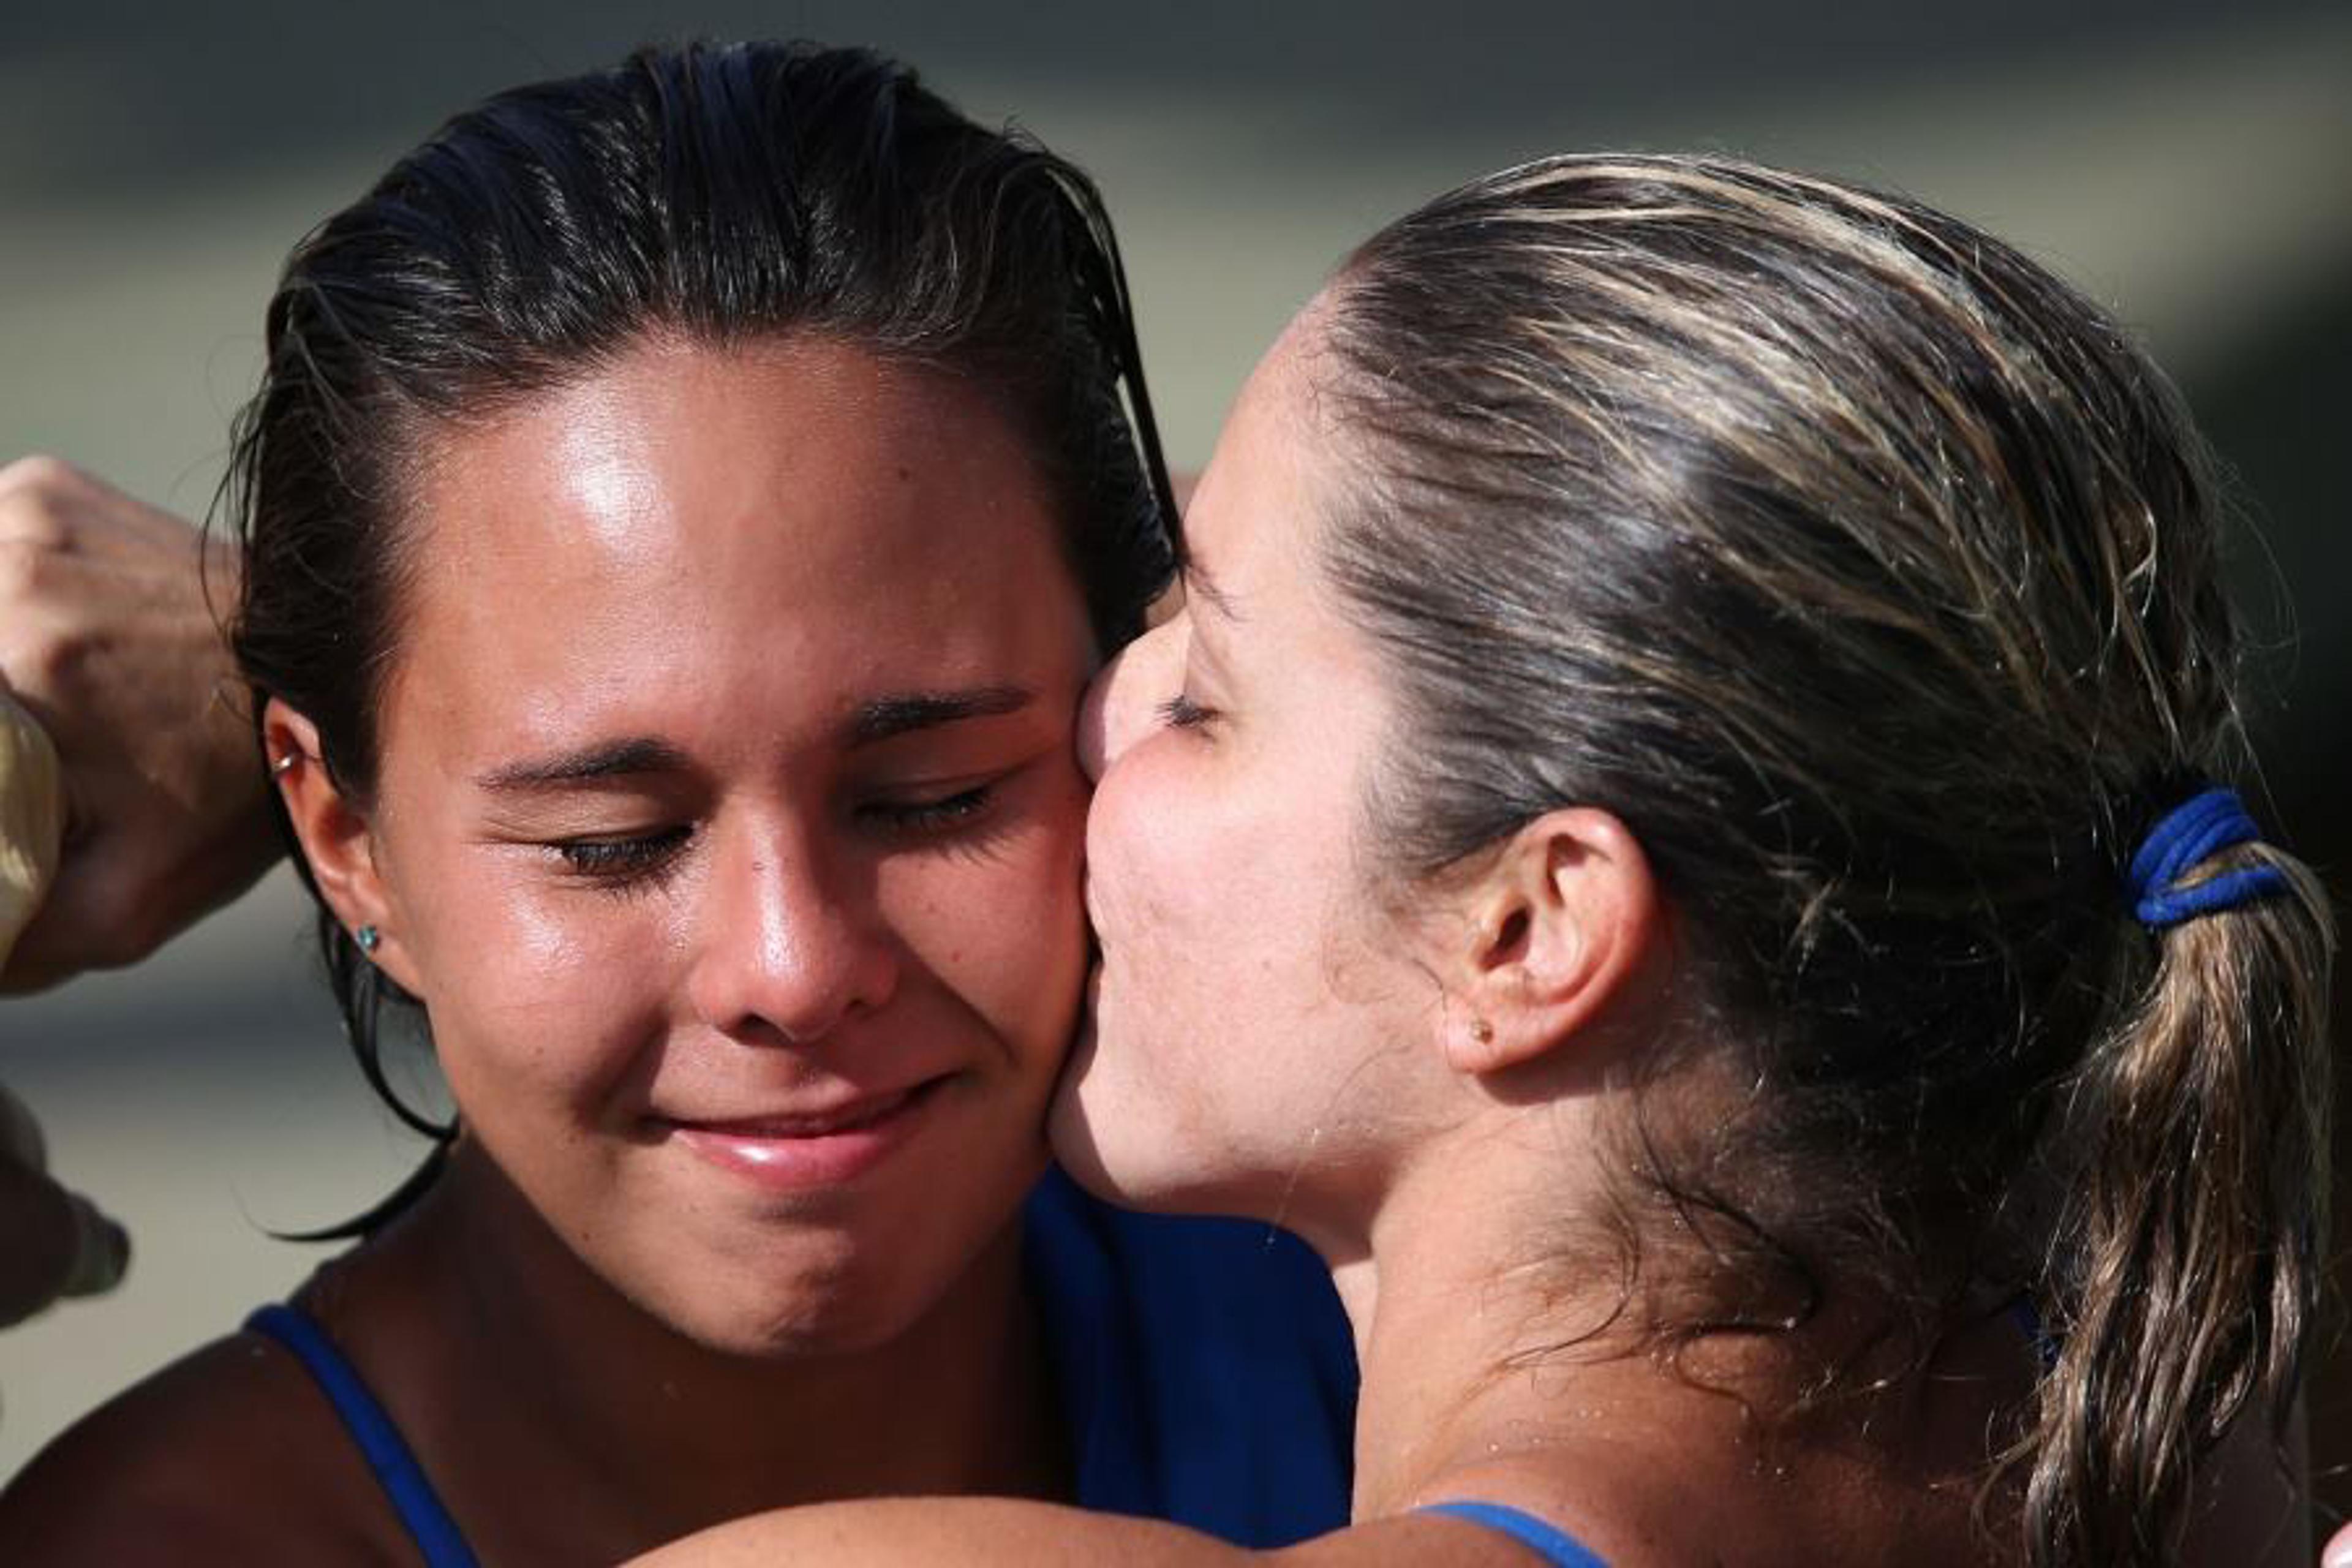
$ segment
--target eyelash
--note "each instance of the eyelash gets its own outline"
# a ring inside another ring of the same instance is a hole
[[[1198,705],[1184,693],[1180,692],[1160,704],[1159,710],[1162,723],[1168,728],[1184,730],[1196,730],[1203,728],[1218,716],[1216,710]]]
[[[624,890],[652,879],[664,873],[692,836],[692,829],[681,826],[637,837],[556,842],[548,847],[563,860],[570,870],[610,890]]]
[[[693,836],[692,828],[682,826],[636,837],[562,841],[548,845],[572,872],[609,890],[625,890],[650,881],[665,873]],[[860,816],[888,832],[915,838],[946,834],[973,822],[994,803],[994,781],[935,800],[904,803],[878,803],[860,808]]]
[[[985,812],[993,802],[995,784],[992,781],[936,800],[904,803],[879,803],[862,808],[862,814],[891,832],[915,837],[948,832],[969,823]]]

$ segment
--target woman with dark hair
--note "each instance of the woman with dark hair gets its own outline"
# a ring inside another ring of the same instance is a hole
[[[2291,1493],[2264,1465],[2308,1339],[2325,1233],[2326,908],[2224,785],[2247,773],[2207,460],[2159,373],[2095,310],[2000,243],[1914,203],[1720,161],[1562,158],[1474,183],[1370,241],[1276,347],[1246,392],[1186,526],[1188,604],[1097,689],[1087,900],[1104,957],[1077,1062],[1052,1113],[1062,1160],[1122,1202],[1279,1220],[1317,1245],[1348,1296],[1367,1373],[1351,1528],[1293,1551],[1304,1562],[2122,1562],[2305,1560]],[[373,997],[415,998],[454,1088],[462,1126],[410,1209],[302,1294],[315,1329],[271,1321],[336,1383],[347,1359],[393,1409],[395,1496],[442,1494],[493,1555],[604,1553],[766,1502],[889,1490],[1111,1497],[1087,1479],[1106,1420],[1038,1245],[1072,1200],[1049,1188],[1024,1275],[1005,1237],[1076,984],[1073,785],[1052,718],[1134,602],[1097,588],[1050,434],[1017,373],[949,348],[962,289],[841,288],[830,266],[719,277],[682,266],[733,225],[649,201],[594,278],[517,267],[530,237],[478,176],[548,158],[546,98],[503,100],[307,247],[274,310],[272,379],[239,447],[250,566],[240,637],[288,817],[324,903],[359,1040]],[[216,1348],[100,1415],[29,1473],[12,1504],[61,1555],[133,1561],[189,1520],[221,1553],[397,1552],[397,1527],[295,1360],[248,1336]],[[679,1546],[676,1562],[1195,1562],[1232,1551],[1183,1530],[1024,1502],[928,1500],[802,1509]],[[1171,1472],[1244,1445],[1216,1491],[1266,1479],[1285,1452],[1199,1403],[1157,1428]],[[710,61],[618,95],[676,152],[701,106],[770,102]],[[566,232],[620,148],[509,190],[538,231]],[[817,201],[807,228],[882,265],[923,216],[846,223]],[[452,310],[473,353],[420,360],[386,299]],[[1201,1351],[1150,1383],[1181,1403],[1221,1362],[1196,1313],[1153,1345]],[[1238,1373],[1260,1419],[1295,1386],[1264,1339]],[[657,188],[768,199],[679,155]],[[778,280],[858,310],[761,307]],[[1063,1420],[1045,1416],[1040,1362],[1059,1348]],[[797,124],[779,167],[828,166]]]
[[[2312,873],[2264,838],[2229,784],[2251,768],[2231,691],[2237,644],[2217,571],[2219,505],[2201,446],[2159,373],[2106,318],[2013,249],[1937,212],[1850,186],[1723,161],[1563,157],[1478,181],[1401,220],[1362,247],[1276,345],[1245,391],[1185,522],[1186,611],[1129,651],[1098,688],[1087,900],[1103,953],[1087,1031],[1055,1110],[1056,1152],[1094,1190],[1149,1208],[1250,1215],[1296,1227],[1335,1270],[1364,1364],[1353,1527],[1283,1554],[1298,1563],[2108,1563],[2308,1559],[2292,1488],[2262,1467],[2292,1404],[2322,1279],[2331,919]],[[744,1524],[659,1554],[661,1563],[1221,1563],[1234,1551],[1174,1529],[1019,1504],[918,1500],[833,1506]]]
[[[1086,178],[1034,144],[966,121],[893,64],[862,52],[754,46],[647,52],[612,70],[508,92],[453,121],[297,247],[268,310],[265,384],[238,423],[228,497],[244,564],[233,635],[284,828],[319,906],[328,970],[362,1068],[436,1152],[292,1300],[118,1399],[51,1446],[0,1503],[0,1555],[11,1562],[610,1561],[730,1517],[815,1498],[958,1490],[1073,1500],[1280,1542],[1341,1521],[1351,1367],[1338,1310],[1310,1257],[1256,1228],[1121,1217],[1045,1173],[1044,1115],[1078,1011],[1086,952],[1079,868],[1086,791],[1072,733],[1083,683],[1166,581],[1168,498],[1108,223]],[[387,1027],[422,1031],[449,1084],[457,1117],[440,1125],[394,1096],[379,1052]]]

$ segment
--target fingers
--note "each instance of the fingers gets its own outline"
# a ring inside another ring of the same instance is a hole
[[[128,1269],[128,1235],[86,1199],[58,1185],[45,1173],[45,1146],[37,1122],[16,1096],[0,1087],[0,1328],[16,1323],[62,1298],[86,1296],[113,1289]]]
[[[125,967],[149,957],[173,932],[161,920],[165,911],[150,891],[164,874],[162,868],[141,864],[137,842],[102,832],[74,846],[66,868],[18,940],[0,975],[0,996],[33,994],[85,972]]]
[[[10,1159],[0,1158],[0,1329],[19,1322],[64,1298],[88,1296],[111,1289],[128,1270],[128,1235],[86,1199]]]
[[[236,552],[206,546],[194,528],[56,459],[35,458],[0,466],[0,683],[45,729],[62,766],[66,841],[54,884],[0,973],[0,993],[34,990],[87,969],[119,966],[141,959],[175,931],[249,886],[278,853],[250,713],[221,631],[217,607],[235,593]]]
[[[79,492],[88,478],[70,465],[51,457],[34,454],[0,466],[0,543],[19,543],[36,546],[63,547],[70,534],[59,501]]]
[[[5,967],[17,939],[46,896],[58,868],[64,830],[63,778],[58,756],[45,731],[18,704],[0,693],[0,967]]]
[[[86,471],[53,457],[34,455],[0,465],[0,547],[21,544],[57,554],[142,559],[163,551],[188,554],[198,547],[199,532],[179,518],[136,500]]]

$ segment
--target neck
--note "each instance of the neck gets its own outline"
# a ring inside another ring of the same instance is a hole
[[[1536,1510],[1615,1550],[1682,1538],[1693,1552],[1774,1518],[1795,1553],[1869,1554],[1944,1532],[1959,1558],[1973,1541],[1969,1515],[1989,1468],[1988,1437],[2017,1410],[2032,1380],[2021,1340],[1996,1311],[1953,1327],[1919,1365],[1883,1333],[1883,1305],[1829,1287],[1824,1307],[1789,1333],[1718,1335],[1693,1342],[1675,1362],[1650,1353],[1616,1268],[1575,1268],[1562,1255],[1565,1216],[1590,1211],[1601,1195],[1559,1157],[1592,1141],[1549,1120],[1576,1113],[1559,1104],[1529,1111],[1500,1108],[1390,1184],[1352,1246],[1327,1249],[1356,1332],[1364,1381],[1357,1436],[1356,1518],[1377,1520],[1450,1499],[1486,1497]],[[1824,1369],[1835,1366],[1856,1392],[1821,1399]]]
[[[463,1148],[415,1215],[320,1277],[310,1296],[444,1487],[452,1510],[492,1549],[510,1525],[517,1559],[548,1556],[559,1542],[523,1532],[562,1530],[561,1555],[619,1557],[742,1513],[826,1499],[879,1493],[1054,1495],[1063,1485],[1044,1363],[1022,1283],[1019,1222],[1013,1219],[927,1312],[891,1342],[836,1355],[764,1358],[721,1353],[686,1338],[621,1295],[582,1263],[478,1150]],[[507,1500],[550,1495],[582,1500],[561,1521]]]
[[[1423,1163],[1435,1181],[1402,1173],[1352,1245],[1323,1245],[1355,1335],[1363,1380],[1357,1430],[1354,1516],[1360,1520],[1386,1517],[1446,1498],[1450,1480],[1467,1465],[1495,1458],[1506,1448],[1539,1455],[1556,1442],[1588,1440],[1616,1361],[1600,1342],[1544,1358],[1539,1376],[1526,1372],[1536,1357],[1605,1319],[1607,1302],[1561,1279],[1554,1260],[1521,1242],[1505,1205],[1489,1203],[1488,1160],[1468,1149],[1454,1159]]]

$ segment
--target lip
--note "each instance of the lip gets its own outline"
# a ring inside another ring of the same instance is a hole
[[[852,1182],[880,1164],[918,1132],[941,1079],[932,1079],[903,1089],[868,1096],[824,1109],[777,1112],[742,1119],[668,1121],[668,1137],[691,1153],[769,1192],[801,1192]]]

